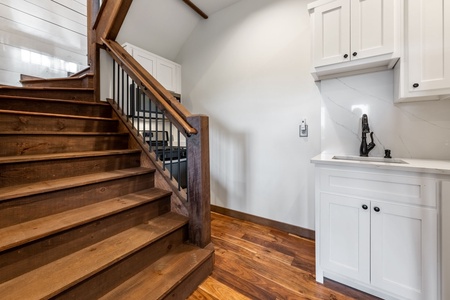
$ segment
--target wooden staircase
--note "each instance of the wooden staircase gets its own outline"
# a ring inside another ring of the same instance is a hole
[[[0,299],[185,299],[212,272],[214,250],[188,245],[188,219],[171,211],[171,192],[154,187],[155,169],[142,166],[140,149],[129,149],[129,133],[121,131],[118,121],[112,117],[112,109],[108,103],[93,102],[93,90],[84,77],[77,80],[71,79],[68,88],[62,82],[23,77],[25,88],[0,86]]]

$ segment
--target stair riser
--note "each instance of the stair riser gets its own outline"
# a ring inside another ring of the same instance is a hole
[[[14,199],[8,201],[6,200],[0,202],[0,228],[13,225],[54,214],[117,197],[154,187],[154,173],[148,173],[140,175],[133,176],[102,182],[41,194]]]
[[[105,239],[119,233],[132,227],[143,223],[162,214],[170,211],[170,198],[167,197],[162,199],[95,221],[89,223],[66,231],[61,233],[54,234],[36,241],[0,253],[0,283],[39,267]],[[87,299],[82,297],[77,299]]]
[[[112,114],[111,107],[99,104],[85,103],[76,103],[60,101],[51,101],[14,98],[9,99],[7,98],[0,98],[0,109],[7,110],[37,112],[83,116],[100,117],[110,118]]]
[[[113,132],[117,131],[118,123],[116,120],[103,120],[81,119],[67,118],[61,117],[41,116],[25,115],[4,113],[0,113],[0,131],[5,132],[40,132],[44,131],[63,132]]]
[[[169,250],[180,245],[187,237],[187,228],[184,227],[148,246],[101,272],[89,278],[70,289],[51,299],[97,299],[124,281],[141,271],[146,267],[150,265],[169,252]],[[132,295],[124,295],[124,299],[133,299]]]
[[[30,155],[41,154],[48,154],[74,152],[106,150],[111,150],[128,149],[128,138],[124,135],[63,135],[23,135],[7,134],[5,135],[0,135],[0,139],[2,142],[2,147],[0,147],[0,156]]]
[[[83,101],[90,102],[94,102],[94,94],[92,89],[83,90],[83,89],[78,90],[62,89],[55,89],[45,88],[29,89],[25,89],[20,88],[16,89],[2,89],[1,92],[2,95],[15,96],[27,97],[44,98],[48,99],[69,100]]]
[[[0,164],[0,188],[3,187],[32,183],[42,181],[51,180],[76,176],[136,167],[140,167],[140,153],[132,153],[130,154],[123,154],[94,157],[68,158],[64,159],[37,161],[30,161],[22,163],[18,163]]]
[[[208,259],[186,278],[177,286],[164,297],[161,299],[187,299],[208,276],[213,272],[214,264],[214,255],[211,255]]]

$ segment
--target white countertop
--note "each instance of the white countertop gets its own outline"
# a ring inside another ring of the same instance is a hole
[[[359,160],[357,156],[349,156],[354,159],[349,160],[339,159],[332,159],[336,156],[346,156],[344,155],[320,154],[310,160],[313,163],[318,164],[337,165],[351,167],[361,167],[396,170],[399,171],[427,173],[434,174],[450,175],[450,161],[438,160],[417,159],[401,158],[395,158],[393,159],[402,161],[405,163],[399,163],[385,162],[385,160],[379,157],[373,159],[381,161],[371,161],[366,158]]]

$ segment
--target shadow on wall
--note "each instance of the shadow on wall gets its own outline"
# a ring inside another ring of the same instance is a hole
[[[221,207],[232,207],[236,209],[247,209],[246,200],[248,192],[247,175],[249,173],[247,134],[245,133],[233,132],[221,123],[215,119],[210,119],[210,148],[211,182],[211,203]]]

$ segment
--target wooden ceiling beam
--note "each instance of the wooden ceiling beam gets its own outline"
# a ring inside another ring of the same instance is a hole
[[[190,7],[202,17],[205,19],[208,19],[208,16],[199,8],[193,3],[189,0],[183,0],[183,2],[187,4]]]

